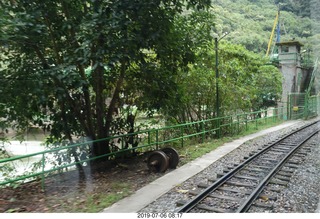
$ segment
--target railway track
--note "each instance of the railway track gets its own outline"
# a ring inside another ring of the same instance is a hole
[[[272,194],[279,192],[279,189],[270,185],[285,185],[290,181],[290,177],[298,166],[310,149],[310,144],[306,143],[319,132],[320,123],[317,121],[300,128],[282,138],[263,146],[259,150],[247,157],[242,163],[231,166],[224,170],[224,173],[207,180],[211,183],[197,185],[200,188],[189,193],[195,197],[188,201],[179,201],[177,204],[181,206],[177,212],[207,213],[211,212],[224,213],[234,213],[247,212],[253,206],[260,208],[272,208],[272,201],[276,197]]]

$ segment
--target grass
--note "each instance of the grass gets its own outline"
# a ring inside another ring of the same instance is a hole
[[[61,197],[56,197],[57,199],[59,198],[58,204],[52,205],[49,212],[56,212],[56,209],[62,209],[63,212],[75,212],[92,213],[101,212],[103,209],[132,194],[131,185],[128,183],[122,182],[117,183],[113,183],[110,185],[106,185],[106,190],[113,191],[104,193],[100,191],[94,192],[86,193],[86,197],[82,196],[77,196],[75,192],[74,196],[71,198],[69,193],[67,198]]]
[[[74,209],[77,210],[72,212],[83,212],[92,213],[99,212],[105,208],[107,206],[109,206],[125,197],[129,196],[133,192],[130,192],[130,185],[127,183],[118,183],[116,184],[112,184],[110,190],[112,190],[112,193],[108,194],[98,193],[93,194],[88,196],[85,202],[79,203],[79,205],[80,209]]]
[[[184,147],[179,146],[175,148],[178,152],[181,158],[184,158],[182,159],[181,160],[180,165],[183,165],[214,150],[219,147],[228,142],[230,142],[244,136],[252,134],[260,131],[280,124],[284,122],[282,121],[275,121],[275,122],[264,124],[266,123],[260,124],[257,127],[253,124],[248,127],[248,130],[246,130],[236,135],[223,137],[219,139],[213,139],[207,142],[200,144],[193,144],[189,142],[188,144],[184,145]]]

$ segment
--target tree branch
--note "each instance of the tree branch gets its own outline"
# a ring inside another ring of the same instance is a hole
[[[72,110],[76,115],[79,119],[80,124],[83,126],[86,133],[90,133],[90,130],[86,123],[84,121],[83,116],[81,112],[81,107],[78,107],[80,104],[71,97],[70,94],[64,84],[56,77],[52,75],[50,75],[54,82],[57,86],[63,88],[65,92],[64,92],[66,96],[66,100],[67,100]],[[49,64],[48,63],[40,49],[35,45],[31,46],[33,47],[45,70],[49,70],[50,68]]]

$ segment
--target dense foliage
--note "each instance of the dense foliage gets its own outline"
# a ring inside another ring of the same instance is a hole
[[[222,41],[219,44],[219,75],[218,84],[220,116],[231,114],[238,112],[248,112],[252,110],[256,110],[265,109],[271,106],[276,106],[282,90],[281,85],[282,77],[279,71],[275,66],[267,65],[267,60],[256,54],[247,50],[243,46],[235,45]],[[195,121],[212,118],[217,116],[216,105],[216,89],[215,54],[215,46],[212,42],[208,47],[206,51],[202,50],[196,54],[196,62],[191,65],[188,72],[181,72],[181,81],[179,84],[179,93],[176,94],[177,98],[172,101],[170,107],[166,113],[173,122]]]
[[[77,137],[84,136],[93,140],[106,138],[113,135],[135,131],[136,109],[151,116],[156,111],[174,123],[205,119],[216,116],[216,83],[218,82],[220,93],[221,115],[238,111],[258,110],[275,104],[281,91],[281,75],[275,67],[266,65],[266,61],[262,57],[266,49],[277,8],[273,1],[225,0],[212,0],[213,6],[209,8],[211,0],[54,0],[50,1],[0,0],[0,53],[1,57],[0,92],[0,127],[10,124],[21,130],[33,124],[51,132],[49,143],[67,140],[71,142]],[[305,22],[298,22],[292,12],[284,12],[290,24],[288,37],[295,35],[306,38],[312,36],[306,29],[311,25],[309,16],[304,16]],[[103,141],[93,145],[91,153],[97,155],[108,153],[111,147],[110,141]],[[215,76],[215,51],[214,38],[220,38],[227,31],[229,35],[219,42],[219,81]]]
[[[217,33],[230,32],[230,41],[245,46],[248,50],[260,53],[265,54],[267,49],[269,40],[278,9],[280,10],[280,18],[281,40],[290,40],[294,38],[305,44],[305,49],[312,49],[315,53],[319,48],[317,43],[314,43],[315,37],[319,32],[320,28],[317,28],[319,21],[319,16],[318,16],[320,8],[317,0],[261,0],[213,0],[214,5],[213,10],[217,17]]]
[[[15,121],[21,127],[25,127],[30,123],[49,129],[52,135],[51,141],[66,139],[72,140],[73,136],[86,136],[92,140],[105,138],[112,135],[113,122],[118,115],[121,108],[134,95],[126,93],[124,88],[128,81],[137,87],[134,94],[149,95],[148,101],[140,103],[141,109],[158,109],[175,90],[176,86],[173,79],[177,76],[178,69],[186,65],[192,57],[192,48],[181,45],[184,41],[173,27],[175,18],[184,10],[195,8],[199,10],[205,9],[211,1],[205,0],[161,0],[157,1],[149,0],[123,0],[119,1],[95,0],[66,0],[40,1],[14,0],[10,1],[0,0],[1,13],[1,51],[5,58],[2,62],[1,79],[3,85],[0,92],[1,116],[8,121]],[[94,144],[92,151],[93,155],[109,153],[108,141]]]

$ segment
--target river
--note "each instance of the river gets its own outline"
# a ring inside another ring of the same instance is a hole
[[[12,157],[24,155],[31,154],[43,151],[45,148],[42,141],[10,141],[3,144],[4,149],[6,150],[8,154]],[[26,172],[30,172],[32,168],[34,163],[40,161],[42,157],[42,155],[38,155],[32,157],[21,159],[15,161],[9,162],[11,163],[10,167],[14,168],[14,171],[10,171],[10,175],[14,172],[14,175],[20,175]],[[4,178],[3,174],[5,173],[1,172],[0,173],[0,182]],[[1,165],[5,165],[8,163],[2,163],[4,164],[0,164]]]

